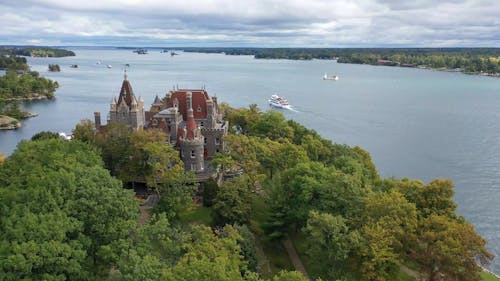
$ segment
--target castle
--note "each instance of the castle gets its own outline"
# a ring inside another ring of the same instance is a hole
[[[212,157],[217,153],[224,150],[224,143],[222,137],[227,134],[228,122],[223,120],[219,108],[216,96],[210,98],[206,90],[202,89],[175,89],[168,92],[163,99],[156,97],[149,111],[144,111],[144,102],[141,97],[136,98],[126,72],[117,101],[113,96],[110,105],[110,109],[107,122],[120,122],[125,124],[133,130],[158,129],[164,132],[168,137],[168,142],[180,151],[180,157],[183,161],[186,170],[190,170],[196,173],[199,180],[204,180],[213,175],[214,169],[208,165]],[[102,129],[100,113],[94,112],[96,130]]]

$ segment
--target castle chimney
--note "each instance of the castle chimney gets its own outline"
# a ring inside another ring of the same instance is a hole
[[[101,126],[101,119],[100,112],[94,112],[95,126],[96,129],[99,129]]]

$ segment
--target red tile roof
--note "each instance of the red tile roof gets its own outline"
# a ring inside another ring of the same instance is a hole
[[[206,101],[210,99],[206,90],[197,89],[199,90],[180,89],[178,90],[172,91],[170,99],[166,107],[173,107],[173,102],[176,98],[178,101],[178,111],[183,115],[183,120],[187,120],[186,92],[192,92],[192,105],[194,117],[196,119],[203,119],[207,118],[207,110]]]

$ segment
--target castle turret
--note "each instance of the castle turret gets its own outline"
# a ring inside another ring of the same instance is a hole
[[[116,112],[117,109],[116,108],[117,102],[115,97],[113,95],[113,97],[110,103],[110,111]]]
[[[110,106],[110,121],[119,122],[126,124],[129,127],[135,130],[142,129],[144,125],[145,116],[143,102],[141,98],[137,100],[133,92],[132,87],[128,79],[127,73],[125,69],[124,78],[118,100],[117,102],[113,97]]]
[[[161,100],[158,96],[157,94],[156,96],[150,110],[152,112],[158,112],[162,110],[162,108],[163,104]]]
[[[206,101],[207,109],[207,125],[206,127],[210,129],[215,127],[216,117],[214,110],[214,105],[212,100],[208,100]]]
[[[186,93],[187,117],[186,126],[180,140],[181,158],[184,162],[186,170],[190,170],[196,172],[200,172],[204,170],[204,138],[196,124],[193,113],[191,97],[192,97],[190,92]]]

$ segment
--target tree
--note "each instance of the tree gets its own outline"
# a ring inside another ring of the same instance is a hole
[[[192,242],[186,245],[186,252],[172,268],[164,273],[164,280],[172,281],[181,280],[203,281],[208,280],[235,281],[244,281],[241,273],[245,268],[245,263],[240,253],[240,248],[237,241],[241,239],[236,230],[230,226],[226,226],[221,231],[213,232],[209,227],[199,226],[192,226],[191,235]]]
[[[364,200],[364,209],[359,219],[361,224],[371,225],[376,224],[387,230],[392,237],[391,247],[399,253],[403,253],[411,247],[410,243],[415,240],[415,233],[417,225],[417,213],[415,204],[407,201],[402,194],[394,190],[387,192],[374,192],[367,195]],[[388,239],[390,238],[388,234]]]
[[[111,174],[117,176],[124,163],[128,158],[129,138],[132,132],[125,124],[118,122],[110,122],[101,133],[96,135],[95,140],[96,146],[100,148],[102,157],[106,167],[111,173]],[[88,124],[86,124],[86,128],[88,128]]]
[[[229,180],[223,183],[214,201],[213,208],[214,221],[217,225],[232,224],[245,224],[249,222],[251,209],[251,201],[252,197],[246,176],[242,176],[237,178]]]
[[[442,179],[432,180],[429,184],[424,185],[419,181],[403,180],[397,183],[398,190],[411,202],[415,203],[418,211],[419,215],[425,218],[431,215],[443,215],[452,218],[456,218],[456,205],[453,200],[454,191],[452,181],[447,179],[441,180]]]
[[[320,264],[323,271],[328,280],[334,280],[342,278],[349,274],[349,270],[348,265],[351,263],[348,261],[352,251],[356,248],[359,241],[358,233],[350,231],[343,217],[339,216],[334,216],[330,214],[311,211],[304,230],[308,243],[308,248],[307,253],[316,264]]]
[[[472,281],[481,280],[480,275],[481,269],[477,264],[478,261],[484,265],[493,259],[493,255],[485,249],[486,241],[475,232],[474,228],[471,224],[451,219],[447,216],[437,215],[432,214],[420,221],[418,230],[418,242],[415,254],[417,262],[422,270],[427,276],[427,280],[435,280],[440,276],[444,276],[444,280]]]
[[[280,271],[279,273],[274,276],[273,277],[270,281],[304,281],[308,280],[299,272],[295,271]]]
[[[85,119],[80,121],[72,132],[73,136],[73,140],[74,139],[91,144],[95,143],[96,134],[94,129],[95,125],[92,121],[88,119]]]
[[[34,141],[40,140],[55,139],[59,139],[59,134],[54,132],[46,131],[42,131],[32,136],[31,140]]]
[[[2,215],[0,222],[0,260],[9,262],[0,264],[0,276],[12,276],[11,280],[25,279],[30,280],[84,280],[100,276],[105,272],[109,272],[109,267],[115,261],[110,258],[115,243],[128,237],[131,229],[136,223],[138,208],[131,191],[122,189],[120,182],[110,176],[108,171],[104,169],[102,161],[94,148],[87,144],[77,141],[66,142],[59,139],[42,140],[22,142],[5,163],[0,166],[0,191],[3,195],[0,199],[0,211]]]
[[[219,187],[216,180],[212,178],[209,179],[203,183],[203,205],[206,207],[211,207],[213,204],[218,192]]]
[[[246,262],[247,269],[255,273],[257,270],[258,263],[256,249],[256,242],[255,238],[253,234],[246,225],[235,225],[234,227],[238,232],[241,238],[238,242],[241,250],[241,254]]]
[[[277,140],[281,138],[286,138],[293,141],[293,129],[287,123],[283,115],[277,111],[271,110],[262,114],[260,118],[251,129],[251,134],[255,136],[263,137],[267,137],[273,140]]]
[[[358,280],[377,281],[395,280],[395,275],[399,269],[399,265],[401,260],[399,255],[392,246],[393,242],[393,235],[390,230],[378,223],[364,225],[360,231],[361,240],[358,247],[355,252],[356,267],[352,270],[358,273]]]

